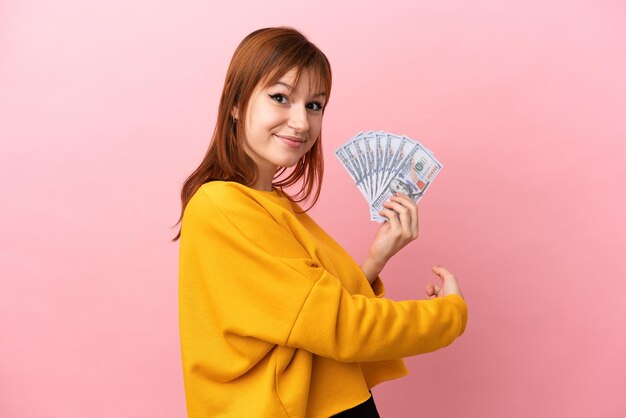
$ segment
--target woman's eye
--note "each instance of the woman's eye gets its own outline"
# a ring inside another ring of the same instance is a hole
[[[283,104],[287,104],[288,102],[288,100],[286,96],[282,94],[270,94],[269,97],[273,100],[277,101],[279,103]]]
[[[308,104],[307,107],[312,110],[319,111],[323,109],[323,107],[321,103],[317,102],[312,102]]]

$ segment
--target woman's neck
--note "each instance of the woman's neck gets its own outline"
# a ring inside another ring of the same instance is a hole
[[[276,168],[270,169],[269,168],[263,169],[259,167],[258,172],[258,176],[256,181],[250,187],[257,190],[266,191],[273,191],[273,183],[274,175],[276,172]]]

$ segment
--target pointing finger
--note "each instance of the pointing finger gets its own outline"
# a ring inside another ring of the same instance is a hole
[[[455,276],[449,271],[441,266],[436,265],[432,267],[433,272],[439,276],[442,280],[445,280]]]

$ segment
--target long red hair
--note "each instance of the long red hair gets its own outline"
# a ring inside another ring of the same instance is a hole
[[[295,68],[297,72],[295,84],[303,70],[309,71],[315,88],[325,92],[326,104],[330,95],[332,80],[331,68],[327,57],[301,33],[290,27],[277,27],[256,30],[244,38],[235,51],[227,72],[218,110],[217,120],[210,144],[202,162],[184,182],[181,193],[182,208],[180,217],[176,225],[181,223],[186,205],[197,190],[205,183],[216,180],[234,181],[246,185],[254,184],[258,176],[258,170],[255,163],[245,152],[244,147],[245,133],[242,126],[237,126],[231,112],[236,106],[240,115],[245,115],[251,95],[258,84],[262,82],[266,86],[274,84],[286,73]],[[309,208],[315,204],[319,196],[323,173],[323,160],[321,134],[312,147],[292,168],[280,168],[274,177],[273,186],[282,190],[300,184],[300,189],[295,193],[284,193],[291,199],[297,202],[311,200]],[[180,229],[172,241],[178,240],[181,233]]]

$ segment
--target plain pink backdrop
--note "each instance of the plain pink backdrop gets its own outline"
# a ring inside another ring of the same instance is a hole
[[[301,30],[328,55],[333,67],[334,87],[324,123],[326,170],[323,195],[312,215],[360,261],[378,225],[369,222],[367,204],[331,153],[359,130],[385,130],[417,138],[434,151],[445,167],[420,205],[421,237],[392,260],[384,272],[389,298],[421,298],[435,262],[456,272],[471,310],[467,332],[451,346],[435,353],[408,359],[410,376],[375,387],[374,394],[382,417],[626,417],[626,221],[626,7],[619,1],[428,1],[294,2],[124,1],[14,0],[0,3],[0,165],[2,229],[0,236],[0,416],[8,418],[45,417],[183,417],[185,413],[177,323],[177,243],[171,243],[180,209],[179,194],[182,182],[201,160],[208,143],[227,65],[238,42],[254,28],[288,24]]]

